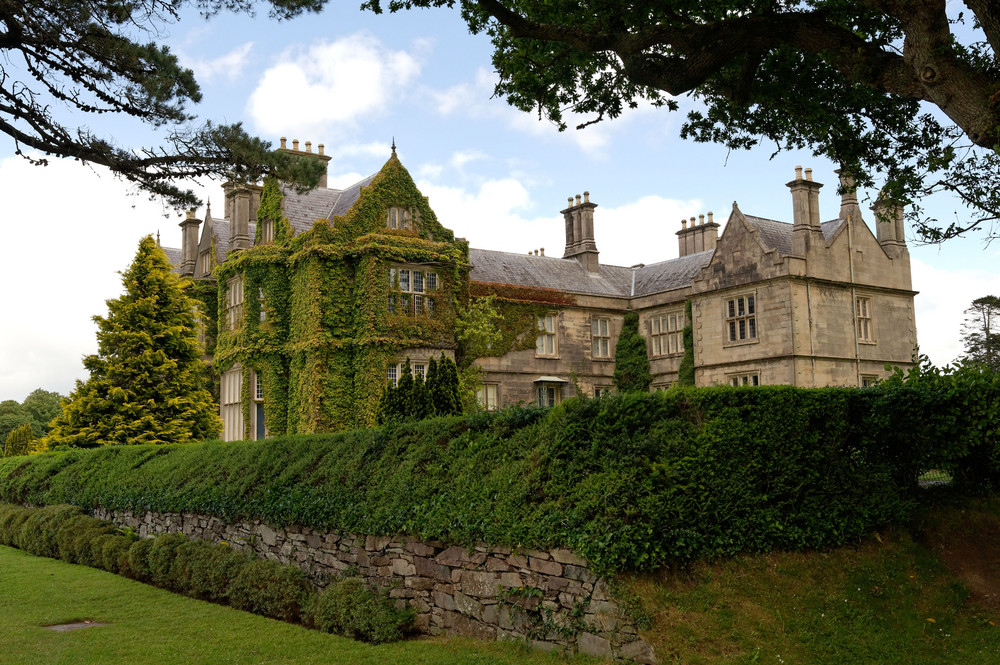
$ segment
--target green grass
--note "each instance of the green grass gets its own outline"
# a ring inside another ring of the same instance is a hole
[[[975,604],[966,587],[943,564],[936,551],[916,542],[906,532],[879,534],[854,547],[844,547],[824,552],[747,555],[681,570],[631,577],[626,584],[652,622],[644,637],[653,644],[662,662],[707,665],[738,663],[833,665],[858,662],[868,665],[938,665],[942,663],[993,665],[1000,661],[1000,609]],[[975,533],[950,534],[954,537],[976,538]]]
[[[572,659],[528,649],[524,644],[492,643],[461,639],[420,639],[379,646],[371,646],[170,593],[102,571],[38,557],[0,545],[0,664],[7,665],[222,665],[226,664],[307,665],[461,664],[476,665],[582,663],[599,662],[579,657]],[[106,626],[63,632],[50,631],[43,626],[86,620],[106,622]]]

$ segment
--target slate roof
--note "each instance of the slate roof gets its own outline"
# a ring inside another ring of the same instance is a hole
[[[283,188],[284,199],[283,204],[283,210],[295,235],[311,229],[316,220],[322,218],[329,218],[330,212],[338,198],[343,194],[342,190],[332,189],[318,189],[303,193],[296,193],[291,187]]]
[[[331,220],[336,216],[344,215],[354,204],[360,196],[361,189],[368,186],[376,176],[378,174],[373,174],[342,191],[335,201],[327,217]]]
[[[689,286],[693,277],[712,259],[715,250],[707,250],[682,257],[644,266],[636,270],[634,296],[644,296]]]
[[[180,274],[180,266],[183,260],[182,249],[178,248],[161,247],[161,248],[165,253],[169,262],[172,267],[172,272],[176,274]]]
[[[759,230],[761,239],[768,248],[778,250],[779,254],[786,255],[791,254],[791,237],[793,224],[749,215],[744,216],[750,224]],[[820,227],[823,234],[825,242],[829,243],[846,219],[840,218],[821,223]]]

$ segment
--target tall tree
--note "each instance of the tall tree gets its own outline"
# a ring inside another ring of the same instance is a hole
[[[638,391],[647,391],[652,381],[652,376],[649,370],[649,362],[646,341],[639,332],[639,318],[637,312],[629,312],[625,316],[622,328],[616,344],[615,357],[614,384],[617,390],[621,392]]]
[[[965,359],[974,362],[984,365],[995,371],[1000,371],[1000,297],[988,295],[973,300],[970,307],[965,310],[966,319],[963,324],[963,342],[965,346]]]
[[[1000,14],[995,0],[963,0],[964,7],[941,0],[719,0],[638,0],[630,3],[565,0],[461,0],[461,13],[473,33],[486,33],[494,47],[493,62],[500,77],[495,92],[520,110],[537,112],[565,128],[568,112],[585,115],[579,127],[617,116],[643,102],[678,110],[677,96],[690,94],[696,101],[681,134],[697,141],[716,141],[732,148],[746,148],[763,143],[777,150],[806,147],[841,164],[858,177],[859,185],[871,186],[876,172],[887,182],[886,199],[905,205],[925,240],[939,241],[982,227],[996,237],[1000,218],[1000,67]],[[916,203],[922,195],[943,190],[953,192],[970,208],[971,216],[946,225],[927,217]],[[454,0],[366,0],[364,6],[376,12],[423,7],[454,7]],[[270,0],[284,7],[297,0]]]
[[[187,295],[179,278],[173,274],[166,255],[148,235],[140,243],[136,258],[123,274],[124,296],[107,301],[109,315],[93,317],[98,326],[98,354],[84,357],[84,365],[91,374],[86,382],[78,382],[72,394],[62,401],[62,410],[47,438],[49,447],[90,447],[115,444],[182,443],[217,436],[221,429],[218,409],[204,385],[204,371],[195,325],[197,302]]]
[[[0,403],[0,445],[12,431],[25,424],[29,424],[33,422],[30,412],[21,404],[15,400],[5,400]]]
[[[9,433],[6,438],[0,456],[8,457],[24,455],[28,454],[33,437],[31,423],[25,423]]]
[[[194,126],[186,107],[201,100],[201,93],[191,70],[182,67],[167,47],[139,40],[157,35],[177,20],[186,0],[0,0],[0,131],[14,138],[18,154],[27,149],[103,165],[150,192],[164,196],[172,204],[190,206],[198,201],[193,192],[176,187],[174,180],[211,175],[237,180],[255,180],[268,173],[312,187],[318,182],[322,165],[270,149],[270,144],[248,135],[239,124]],[[161,147],[137,148],[117,145],[87,128],[87,119],[107,114],[136,119],[155,128],[166,128]],[[199,0],[196,4],[210,11],[226,8],[251,10],[251,4],[229,0]],[[63,115],[75,119],[81,127],[71,127],[59,120]],[[310,4],[309,0],[286,0],[300,10]],[[279,17],[289,13],[277,6],[272,13]]]
[[[30,393],[24,400],[22,405],[33,418],[33,435],[37,438],[41,437],[50,430],[50,424],[60,411],[59,405],[61,397],[59,393],[38,388]]]

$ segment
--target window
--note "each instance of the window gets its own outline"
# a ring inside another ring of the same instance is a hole
[[[395,363],[388,366],[387,371],[387,380],[393,387],[397,387],[399,380],[402,375],[405,362],[403,363]],[[419,376],[421,379],[426,380],[427,363],[413,363],[411,360],[411,373],[414,380]]]
[[[555,323],[556,315],[552,314],[537,317],[537,323],[538,331],[536,339],[536,355],[555,356],[557,349],[556,340]]]
[[[870,342],[874,341],[871,313],[872,311],[871,298],[860,296],[855,298],[855,306],[857,326],[857,332],[858,340],[864,342]]]
[[[731,386],[759,386],[759,373],[754,372],[752,373],[746,373],[731,375],[728,378]]]
[[[201,272],[203,275],[207,275],[211,273],[212,269],[211,260],[211,252],[203,252],[200,257]]]
[[[227,441],[242,440],[244,435],[243,428],[243,412],[241,402],[241,396],[242,374],[241,369],[238,365],[223,373],[220,383],[220,392],[221,414],[224,426],[223,439]]]
[[[683,308],[652,317],[650,323],[652,347],[652,356],[659,356],[679,354],[684,353],[683,342],[683,329],[685,325],[685,314]]]
[[[730,343],[756,340],[757,335],[755,300],[755,295],[744,295],[726,300],[726,320],[728,331],[728,339]]]
[[[561,385],[541,383],[537,387],[537,391],[538,405],[544,407],[549,407],[554,406],[560,402],[561,396]]]
[[[254,375],[255,389],[255,401],[262,401],[264,398],[263,382],[261,380],[259,375],[255,371]]]
[[[611,386],[595,386],[594,391],[594,398],[601,398],[609,395],[613,392]]]
[[[610,358],[610,319],[606,318],[594,318],[592,321],[592,358]]]
[[[387,370],[387,382],[391,384],[394,388],[398,385],[399,371],[399,364],[390,364]]]
[[[870,387],[875,385],[879,382],[879,377],[875,375],[861,375],[861,387]]]
[[[498,407],[498,384],[482,384],[477,390],[477,402],[480,407],[488,411],[495,411]]]
[[[392,229],[412,229],[412,219],[410,213],[406,209],[399,207],[390,207],[387,213],[387,228]]]
[[[401,267],[389,267],[388,272],[389,288],[397,293],[389,293],[387,305],[387,311],[391,314],[397,314],[419,316],[433,316],[435,305],[435,298],[427,294],[437,291],[438,287],[438,277],[435,272]]]
[[[412,373],[415,380],[419,376],[422,380],[426,380],[426,364],[422,364],[413,363],[411,366]]]
[[[240,325],[242,318],[242,309],[244,298],[242,277],[235,277],[227,281],[227,319],[230,330],[234,330]]]
[[[264,294],[262,288],[258,292],[259,314],[259,322],[263,324],[266,320],[266,315],[264,299]]]
[[[274,242],[274,222],[269,219],[262,220],[261,235],[261,240],[262,244],[268,244]]]

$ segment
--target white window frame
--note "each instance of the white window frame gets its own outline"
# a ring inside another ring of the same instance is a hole
[[[226,299],[227,297],[226,317],[228,324],[229,330],[236,330],[242,322],[242,314],[244,298],[243,280],[241,276],[237,276],[227,280]]]
[[[758,313],[756,292],[748,292],[734,295],[723,299],[723,312],[725,324],[725,340],[727,345],[736,345],[757,342],[759,337],[759,329],[757,325],[757,319]]]
[[[857,338],[860,343],[875,343],[875,339],[873,323],[873,300],[872,296],[866,295],[856,295],[854,312]]]
[[[685,311],[683,307],[666,311],[652,316],[650,320],[650,332],[652,351],[652,356],[659,357],[673,355],[679,355],[684,353],[683,338],[683,330],[686,324]]]
[[[759,371],[754,371],[752,372],[745,372],[727,375],[728,384],[733,387],[756,386],[760,386],[760,375]]]
[[[556,357],[558,353],[557,322],[557,314],[554,313],[537,316],[536,356],[541,357]]]
[[[390,364],[387,369],[387,382],[393,386],[391,387],[398,387],[399,373],[400,373],[399,364],[396,364]]]
[[[220,413],[223,423],[223,441],[235,441],[242,440],[244,436],[244,429],[243,412],[241,400],[242,382],[242,368],[237,364],[222,374],[220,381]]]
[[[591,321],[592,345],[592,358],[597,359],[606,360],[611,359],[611,319],[608,317],[593,317]]]
[[[499,406],[499,402],[498,398],[499,392],[499,384],[495,383],[482,383],[477,389],[476,394],[477,404],[486,411],[496,411]]]
[[[258,298],[259,310],[259,322],[262,323],[266,322],[265,299],[263,289],[259,288]]]
[[[562,396],[563,384],[551,382],[541,382],[536,385],[536,405],[543,407],[549,407],[557,405],[562,402]]]
[[[437,272],[403,265],[389,265],[388,270],[388,277],[390,292],[387,299],[387,310],[388,314],[411,316],[422,316],[433,317],[436,298],[429,295],[437,292],[439,283]]]

